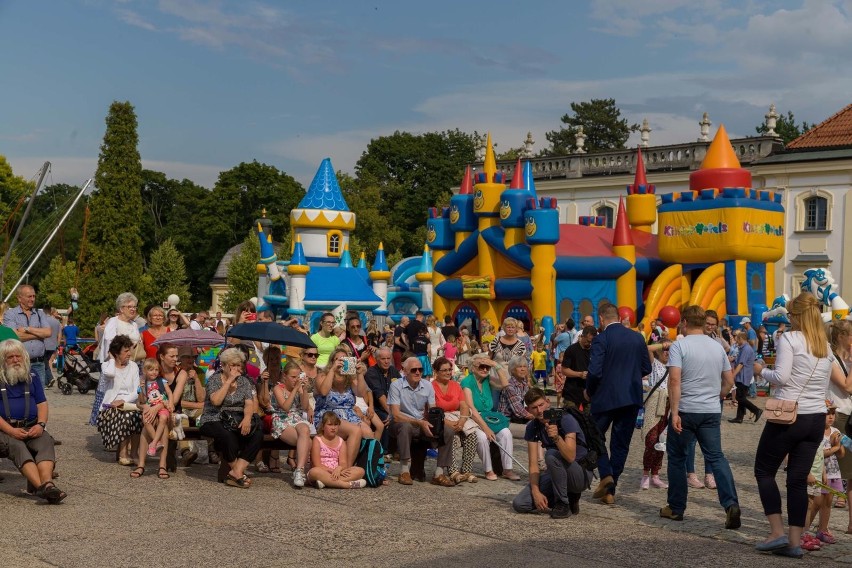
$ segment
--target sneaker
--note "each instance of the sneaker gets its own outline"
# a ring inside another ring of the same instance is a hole
[[[679,521],[683,521],[683,513],[677,513],[673,512],[669,505],[667,505],[660,510],[659,514],[661,518],[666,518],[672,520]]]
[[[152,443],[148,445],[147,454],[149,456],[155,456],[157,451],[157,447],[155,443],[152,442]]]
[[[579,504],[581,497],[581,493],[568,493],[569,502],[569,506],[570,510],[573,515],[578,515],[580,510]]]
[[[661,481],[660,477],[657,475],[651,477],[651,483],[655,488],[659,488],[664,489],[668,488],[668,484],[662,480]]]
[[[316,479],[315,484],[318,489],[322,489],[325,487],[324,483],[319,480],[317,480]]]
[[[550,517],[556,519],[561,519],[570,517],[572,513],[569,505],[565,503],[560,500],[558,500],[550,512]]]
[[[706,474],[705,476],[704,483],[705,487],[711,489],[716,489],[717,485],[713,474]]]
[[[350,482],[350,489],[358,489],[365,488],[367,484],[366,480],[365,479],[361,479],[359,480]]]
[[[304,469],[299,468],[294,471],[293,478],[293,483],[294,487],[298,487],[300,488],[304,487],[306,479]]]
[[[705,486],[697,476],[694,472],[687,475],[687,483],[689,487],[694,488],[704,488]]]
[[[828,531],[822,532],[824,531],[820,531],[816,533],[815,537],[822,542],[828,544],[836,544],[836,538]]]
[[[650,487],[650,479],[647,475],[643,475],[643,476],[640,483],[640,489],[643,490],[648,490]]]
[[[737,504],[733,504],[726,509],[726,517],[725,528],[733,530],[741,528],[741,512],[740,508]]]

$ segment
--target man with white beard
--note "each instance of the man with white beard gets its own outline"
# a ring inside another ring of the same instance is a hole
[[[67,495],[53,484],[55,461],[54,439],[45,431],[48,415],[48,406],[41,379],[31,370],[29,357],[22,343],[14,338],[0,342],[0,394],[2,401],[0,412],[0,448],[7,447],[10,459],[35,490],[34,494],[52,504],[60,503]]]

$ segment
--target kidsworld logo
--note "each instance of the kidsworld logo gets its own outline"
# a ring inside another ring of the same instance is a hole
[[[743,232],[750,234],[776,236],[784,236],[784,230],[782,226],[774,226],[768,223],[753,224],[746,221],[743,224]]]
[[[666,225],[663,231],[663,235],[667,237],[685,236],[698,235],[698,236],[723,234],[728,232],[728,224],[720,222],[713,224],[700,223],[693,225],[688,225],[676,227],[670,225]]]

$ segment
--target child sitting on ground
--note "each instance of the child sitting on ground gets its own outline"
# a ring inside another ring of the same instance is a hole
[[[171,402],[172,393],[165,380],[159,376],[160,369],[158,361],[152,358],[147,358],[143,364],[143,378],[138,392],[140,405],[146,404],[156,411],[157,417],[153,423],[144,422],[146,436],[151,440],[147,450],[147,456],[153,456],[168,444],[168,426],[171,414],[174,408]]]
[[[331,411],[323,413],[317,435],[312,442],[311,461],[314,465],[308,473],[308,480],[321,489],[325,487],[356,489],[365,487],[367,482],[363,478],[365,474],[364,469],[347,463],[347,454],[344,450],[344,440],[337,435],[340,424],[340,418]]]

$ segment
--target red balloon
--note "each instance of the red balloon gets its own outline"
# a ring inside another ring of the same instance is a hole
[[[681,318],[680,310],[673,306],[664,306],[659,313],[659,318],[667,328],[676,328],[680,324]]]
[[[636,315],[634,310],[628,306],[622,306],[618,308],[619,319],[622,323],[625,318],[629,319],[630,326],[632,327],[636,325]]]

